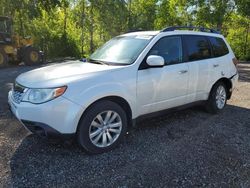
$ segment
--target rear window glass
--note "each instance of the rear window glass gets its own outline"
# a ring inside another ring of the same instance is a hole
[[[229,51],[223,39],[222,38],[214,37],[209,37],[210,42],[212,47],[214,57],[218,57],[223,56],[229,53]]]
[[[184,37],[185,43],[187,50],[188,60],[191,61],[206,59],[211,57],[211,52],[208,41],[207,41],[206,37],[203,36],[187,35],[185,36]]]

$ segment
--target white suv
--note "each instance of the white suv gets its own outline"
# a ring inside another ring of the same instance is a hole
[[[13,88],[9,93],[8,100],[12,111],[27,129],[42,136],[52,136],[61,135],[68,136],[75,135],[82,148],[92,153],[100,153],[110,150],[119,143],[129,127],[135,125],[136,119],[145,115],[196,102],[203,102],[210,113],[216,113],[224,108],[226,102],[230,97],[238,77],[236,66],[237,61],[233,52],[223,36],[213,30],[200,28],[193,28],[170,27],[161,31],[128,33],[114,38],[93,53],[87,61],[77,61],[48,66],[27,72],[18,76]]]

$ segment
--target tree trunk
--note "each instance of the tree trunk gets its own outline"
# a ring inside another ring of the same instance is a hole
[[[221,32],[222,30],[222,23],[220,22],[221,23],[217,23],[217,30]]]
[[[93,5],[91,2],[90,9],[90,51],[92,54],[94,49],[93,38],[94,27],[93,23],[94,25],[93,14]]]
[[[20,27],[19,36],[20,34],[23,38],[25,34],[24,31],[23,14],[22,11],[23,7],[23,3],[21,1],[21,7],[18,17],[19,15],[19,21]]]
[[[81,30],[81,56],[84,57],[84,27],[85,13],[85,3],[84,5],[85,1],[82,1],[82,5],[81,20],[81,25],[82,23],[81,27],[82,25]]]
[[[64,24],[63,29],[63,33],[66,37],[67,22],[67,8],[68,7],[64,6]]]
[[[132,13],[131,8],[131,0],[128,0],[128,22],[127,20],[128,24],[128,29],[129,31],[132,30],[132,18],[131,11]]]

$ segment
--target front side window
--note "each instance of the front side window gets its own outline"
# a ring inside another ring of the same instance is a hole
[[[109,64],[114,64],[118,65],[127,64],[132,64],[140,54],[142,51],[147,45],[153,37],[152,35],[135,35],[133,36],[119,36],[112,39],[105,44],[100,48],[95,51],[90,57],[90,63],[92,59],[92,61],[96,61],[103,62]]]
[[[199,60],[206,59],[211,57],[211,52],[208,41],[207,41],[206,37],[202,36],[198,36],[186,35],[185,37],[184,35],[185,45],[187,49],[188,60],[190,61],[194,61]]]
[[[214,37],[209,37],[210,42],[212,47],[214,57],[218,57],[223,56],[229,53],[229,51],[223,39],[222,38]]]
[[[162,38],[153,46],[148,55],[156,55],[161,56],[164,58],[166,66],[167,65],[174,64],[182,62],[182,46],[181,37],[179,36],[174,36],[172,37],[166,37]]]

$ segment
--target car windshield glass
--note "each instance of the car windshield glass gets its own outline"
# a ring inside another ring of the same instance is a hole
[[[107,64],[120,65],[132,64],[136,59],[152,38],[154,36],[150,35],[136,35],[134,36],[119,36],[112,39],[106,43],[92,54],[89,59],[90,62],[102,62]]]

